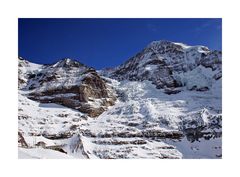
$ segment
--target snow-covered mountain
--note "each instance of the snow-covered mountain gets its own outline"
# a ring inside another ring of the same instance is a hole
[[[184,44],[165,41],[157,41],[151,43],[143,50],[123,64],[115,68],[97,72],[92,68],[70,59],[64,59],[52,65],[38,65],[23,59],[19,59],[19,113],[18,117],[19,147],[19,158],[222,158],[221,141],[222,130],[221,79],[222,74],[221,59],[221,51],[211,51],[205,46],[188,46]]]
[[[177,43],[161,40],[163,41],[155,41],[151,43],[145,48],[140,52],[123,64],[113,70],[110,74],[111,77],[119,80],[123,80],[127,79],[133,81],[139,81],[148,80],[155,84],[157,88],[162,89],[168,94],[172,94],[177,93],[183,89],[181,88],[185,85],[188,90],[195,90],[200,91],[209,90],[212,86],[213,82],[221,78],[222,74],[222,66],[221,51],[210,51],[207,47],[201,46],[189,46],[181,43]]]
[[[80,111],[86,113],[91,117],[95,117],[102,113],[109,106],[113,105],[116,99],[114,93],[112,89],[106,85],[105,81],[100,77],[94,69],[86,66],[76,61],[67,58],[61,60],[54,64],[50,65],[37,65],[29,62],[23,59],[19,60],[19,79],[19,85],[22,90],[27,90],[28,98],[31,98],[32,100],[36,100],[42,103],[57,103]]]

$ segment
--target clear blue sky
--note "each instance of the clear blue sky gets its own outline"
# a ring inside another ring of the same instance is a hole
[[[204,45],[212,49],[222,50],[222,19],[196,19],[192,18],[188,19],[158,19],[153,19],[19,19],[18,24],[19,29],[18,32],[19,56],[20,56],[33,62],[47,64],[56,62],[60,59],[68,57],[79,61],[94,68],[99,69],[106,67],[110,67],[117,66],[136,54],[153,40],[167,40],[185,43],[191,45]]]

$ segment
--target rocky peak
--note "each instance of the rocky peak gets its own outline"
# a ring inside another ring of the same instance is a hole
[[[190,72],[198,67],[211,68],[214,73],[209,75],[206,73],[202,75],[200,72],[201,77],[205,77],[209,80],[214,80],[214,78],[221,78],[221,52],[217,51],[212,51],[208,48],[204,46],[189,46],[185,44],[181,43],[172,42],[164,40],[158,41],[153,41],[145,48],[127,61],[118,67],[114,69],[110,76],[115,79],[122,80],[126,79],[135,81],[144,80],[148,80],[155,84],[157,88],[168,90],[167,93],[177,93],[180,91],[169,92],[169,91],[186,85],[181,79],[180,81],[178,75],[185,73]],[[212,78],[216,73],[219,77]],[[193,88],[198,88],[198,90],[203,90],[197,86]]]
[[[24,85],[21,89],[29,90],[28,98],[44,103],[57,103],[80,111],[87,114],[92,117],[95,117],[102,113],[109,106],[114,104],[116,98],[112,89],[108,87],[104,79],[99,76],[95,69],[86,66],[77,61],[66,58],[52,65],[42,66],[41,70],[34,70],[34,72],[25,72],[26,77],[24,77]],[[37,65],[29,62],[31,65],[19,68],[20,71],[24,71],[32,66],[36,66]]]
[[[177,43],[179,44],[169,41],[165,40],[162,40],[158,41],[154,41],[149,44],[148,44],[146,48],[156,49],[163,48],[175,48],[173,47],[183,49],[183,46],[185,46],[185,44]]]
[[[55,64],[52,66],[56,68],[57,67],[69,67],[67,68],[72,67],[82,67],[85,65],[76,60],[73,60],[69,58],[65,58],[61,60],[55,63]]]
[[[18,57],[18,66],[20,67],[28,64],[28,61],[23,59],[22,57]]]

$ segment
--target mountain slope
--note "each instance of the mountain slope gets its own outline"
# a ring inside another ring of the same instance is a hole
[[[115,105],[111,107],[95,119],[93,119],[75,110],[49,103],[42,104],[28,99],[23,95],[19,96],[19,130],[23,135],[29,147],[35,147],[40,142],[45,142],[47,149],[55,147],[73,157],[78,158],[218,158],[221,154],[221,114],[219,113],[221,106],[219,103],[221,98],[215,96],[211,93],[188,91],[175,95],[167,95],[158,90],[149,82],[126,81],[120,82],[110,79],[104,78],[120,93],[122,93]],[[78,139],[76,135],[80,135]]]

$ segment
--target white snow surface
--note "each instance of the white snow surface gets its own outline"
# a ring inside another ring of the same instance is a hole
[[[204,92],[190,91],[186,90],[174,95],[167,95],[165,94],[148,81],[139,82],[137,81],[124,81],[120,82],[109,78],[105,78],[109,84],[119,92],[121,96],[117,101],[115,105],[111,107],[97,118],[82,118],[83,114],[77,111],[55,104],[43,104],[30,100],[24,95],[25,91],[19,91],[19,127],[19,131],[22,132],[27,143],[34,149],[36,148],[34,144],[41,141],[45,142],[47,146],[52,146],[61,145],[69,156],[64,153],[62,157],[57,154],[52,154],[52,150],[24,150],[20,147],[20,158],[56,158],[65,158],[71,156],[71,158],[218,158],[221,154],[221,138],[206,140],[203,139],[192,143],[184,139],[180,141],[164,140],[155,141],[150,139],[133,137],[126,138],[120,137],[99,137],[98,135],[127,132],[128,133],[137,134],[143,131],[158,130],[164,132],[178,131],[181,127],[183,121],[190,122],[194,120],[200,125],[208,125],[213,119],[206,115],[216,115],[221,114],[221,94],[220,90],[221,82],[217,83],[219,85],[212,85],[217,90],[212,90]],[[69,139],[51,140],[38,135],[43,134],[50,134],[69,133],[76,134],[80,134],[80,138],[73,137]],[[81,134],[84,131],[89,131],[97,137],[89,137]],[[71,125],[76,125],[78,129],[70,131]],[[193,128],[197,125],[186,124],[187,128]],[[143,144],[134,144],[135,140],[143,141]],[[80,141],[82,145],[80,149],[77,145]],[[203,116],[196,118],[197,113]]]
[[[27,148],[18,148],[18,158],[21,159],[73,159],[74,157],[57,151],[49,149],[37,148],[25,149]]]
[[[165,142],[174,146],[183,154],[183,157],[181,158],[190,159],[212,159],[216,158],[216,155],[219,158],[221,158],[222,154],[222,139],[220,138],[216,138],[207,140],[203,139],[200,139],[200,141],[196,141],[192,142],[189,141],[185,138],[184,138],[179,141],[173,141],[169,139],[168,138]]]
[[[29,99],[25,96],[20,93],[24,93],[20,91],[19,92],[19,110],[18,117],[19,115],[18,125],[18,129],[25,134],[33,134],[37,135],[39,134],[43,134],[46,132],[49,134],[59,134],[59,133],[67,131],[73,125],[79,125],[82,120],[80,119],[81,115],[84,115],[82,113],[75,110],[70,109],[57,104],[52,103],[44,104],[33,101]]]
[[[193,88],[195,85],[197,88],[197,89],[205,87],[211,88],[213,84],[214,80],[212,79],[215,74],[217,74],[218,71],[212,71],[212,69],[210,68],[206,68],[202,66],[200,66],[190,71],[182,73],[175,73],[174,76],[177,80],[183,84],[189,90]]]

